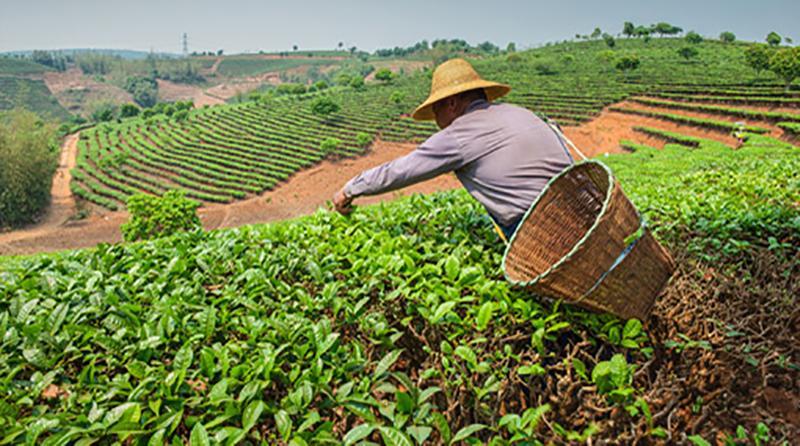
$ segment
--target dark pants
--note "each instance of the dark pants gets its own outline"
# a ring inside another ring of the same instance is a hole
[[[511,237],[516,230],[522,219],[522,217],[517,218],[508,225],[504,225],[498,222],[496,218],[490,214],[489,214],[491,218],[494,222],[500,229],[503,233],[506,239],[506,242],[510,241]]]

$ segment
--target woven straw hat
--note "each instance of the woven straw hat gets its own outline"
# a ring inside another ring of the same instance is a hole
[[[463,92],[480,88],[484,88],[488,100],[491,101],[503,96],[511,90],[510,86],[482,79],[470,64],[470,63],[459,58],[446,61],[437,67],[433,74],[430,96],[412,113],[412,118],[421,121],[436,119],[432,109],[433,104],[440,100]]]

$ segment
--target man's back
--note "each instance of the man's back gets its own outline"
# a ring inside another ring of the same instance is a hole
[[[463,166],[457,169],[456,174],[467,190],[503,225],[512,224],[524,214],[550,179],[571,164],[572,160],[563,144],[546,123],[527,109],[509,104],[492,104],[485,101],[474,101],[465,113],[440,133],[447,133],[458,143],[463,159]]]

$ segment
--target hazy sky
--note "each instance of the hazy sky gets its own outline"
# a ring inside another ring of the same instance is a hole
[[[379,48],[410,45],[421,39],[463,38],[472,43],[488,40],[504,47],[511,40],[520,48],[588,33],[596,26],[617,34],[626,20],[644,24],[665,21],[714,37],[724,30],[732,30],[740,39],[761,40],[772,30],[800,41],[800,0],[662,0],[658,1],[610,0],[579,1],[575,0],[459,0],[397,0],[388,2],[373,0],[308,1],[198,0],[0,0],[0,51],[33,49],[80,48],[117,48],[179,52],[181,33],[188,33],[190,51],[225,49],[225,53],[265,50],[287,50],[295,43],[302,49],[333,49],[338,41],[370,51]]]

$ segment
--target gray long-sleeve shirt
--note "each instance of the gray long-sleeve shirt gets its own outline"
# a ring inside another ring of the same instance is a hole
[[[345,193],[350,196],[373,195],[398,189],[452,171],[472,196],[479,201],[501,225],[510,225],[525,213],[550,179],[573,162],[567,150],[555,133],[545,122],[527,109],[509,104],[493,104],[483,100],[476,100],[470,104],[465,113],[453,121],[451,125],[433,135],[410,154],[363,172],[349,181],[345,187]]]

